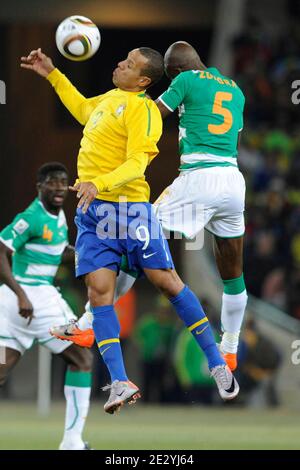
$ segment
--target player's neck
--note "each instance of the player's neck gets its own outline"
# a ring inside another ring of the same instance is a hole
[[[58,216],[61,209],[60,207],[55,207],[51,205],[42,199],[40,199],[40,201],[46,211],[53,215]]]

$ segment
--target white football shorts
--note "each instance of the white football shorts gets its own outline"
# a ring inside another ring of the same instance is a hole
[[[187,238],[193,238],[204,228],[220,238],[233,238],[243,236],[245,229],[244,217],[245,195],[245,181],[241,172],[235,167],[227,166],[196,169],[191,171],[182,172],[163,192],[154,204],[155,211],[164,229],[181,233]]]
[[[72,319],[78,319],[68,305],[54,286],[33,286],[21,285],[26,293],[34,308],[34,317],[28,326],[28,320],[20,316],[17,298],[13,291],[3,284],[0,288],[0,346],[11,348],[18,351],[22,354],[36,343],[43,345],[49,349],[52,353],[59,354],[72,344],[72,342],[62,341],[50,335],[49,330],[51,326],[68,323]]]

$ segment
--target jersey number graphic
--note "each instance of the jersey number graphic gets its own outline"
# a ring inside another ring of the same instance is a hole
[[[212,112],[216,114],[222,115],[224,117],[224,121],[221,125],[209,124],[208,129],[210,133],[219,135],[227,133],[231,129],[233,122],[233,117],[231,112],[226,108],[222,107],[223,101],[232,101],[232,93],[226,92],[217,92],[215,96]]]
[[[144,243],[142,250],[146,250],[150,242],[150,236],[149,231],[147,227],[143,225],[140,225],[136,230],[136,236],[138,240]]]

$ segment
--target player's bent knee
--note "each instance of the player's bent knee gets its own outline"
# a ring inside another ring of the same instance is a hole
[[[86,372],[91,371],[92,367],[93,357],[93,355],[90,350],[89,350],[85,348],[80,348],[79,346],[80,350],[78,356],[76,355],[73,366],[79,371],[84,371]]]
[[[84,353],[85,351],[82,361],[81,370],[88,371],[90,371],[92,368],[93,359],[93,355],[91,351],[87,349],[84,349]]]
[[[113,302],[113,294],[105,289],[101,288],[101,286],[89,286],[88,289],[88,297],[91,304],[93,306],[111,305]]]
[[[162,294],[169,298],[175,297],[184,287],[183,283],[175,271],[171,270],[166,271],[160,270],[153,274],[149,278],[151,282],[155,285]]]

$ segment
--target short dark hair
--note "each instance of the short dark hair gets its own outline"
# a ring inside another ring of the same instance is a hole
[[[45,164],[40,167],[37,173],[37,183],[41,183],[45,181],[49,173],[56,172],[65,172],[68,176],[68,171],[64,165],[58,162],[50,162]]]
[[[151,79],[151,84],[148,86],[151,86],[159,81],[162,77],[164,73],[164,60],[162,55],[157,51],[151,48],[145,47],[140,47],[139,50],[142,55],[148,60],[148,62],[143,69],[141,73],[145,75]]]

